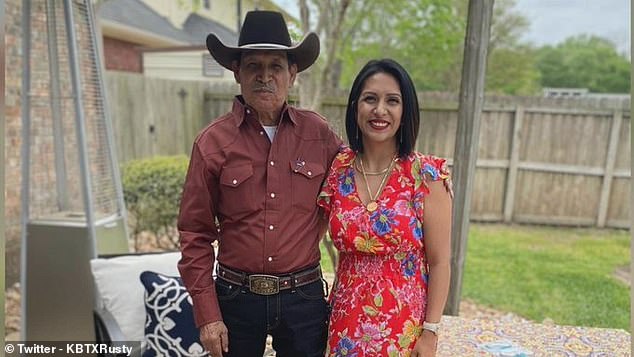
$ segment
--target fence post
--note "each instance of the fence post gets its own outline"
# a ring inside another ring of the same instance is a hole
[[[613,178],[616,155],[618,147],[618,143],[620,136],[620,130],[623,117],[621,110],[614,110],[612,117],[612,121],[605,166],[598,210],[597,225],[600,228],[605,227],[610,196],[611,186]]]
[[[521,105],[517,105],[513,119],[511,143],[511,148],[505,192],[504,211],[504,222],[509,223],[512,221],[514,204],[515,200],[516,184],[518,171],[521,131],[523,123],[524,107]]]

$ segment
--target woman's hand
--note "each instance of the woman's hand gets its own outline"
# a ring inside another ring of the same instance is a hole
[[[427,330],[423,330],[422,334],[418,339],[416,343],[412,352],[411,357],[432,357],[436,356],[437,345],[438,339],[437,335]]]

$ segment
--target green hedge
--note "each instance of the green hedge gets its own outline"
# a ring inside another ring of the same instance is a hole
[[[183,155],[177,156],[158,156],[146,159],[135,160],[125,163],[122,167],[122,182],[126,207],[130,215],[132,230],[135,240],[140,232],[149,231],[158,237],[167,235],[175,246],[178,238],[174,231],[178,213],[182,190],[188,164],[188,157]]]

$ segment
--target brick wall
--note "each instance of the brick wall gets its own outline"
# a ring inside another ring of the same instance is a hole
[[[21,0],[7,0],[5,4],[6,15],[5,20],[5,66],[5,191],[5,233],[6,243],[5,282],[7,287],[19,280],[20,254],[20,191],[21,182],[20,178],[21,120],[20,100],[22,71],[21,10]]]
[[[112,70],[141,73],[143,72],[142,53],[138,44],[124,41],[108,37],[104,37],[103,42],[105,62],[106,70]]]

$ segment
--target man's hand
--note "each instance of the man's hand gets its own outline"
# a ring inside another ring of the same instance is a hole
[[[205,325],[200,328],[200,340],[204,348],[209,352],[211,357],[222,357],[223,352],[228,352],[229,341],[228,338],[228,331],[226,326],[223,321],[216,321]]]

